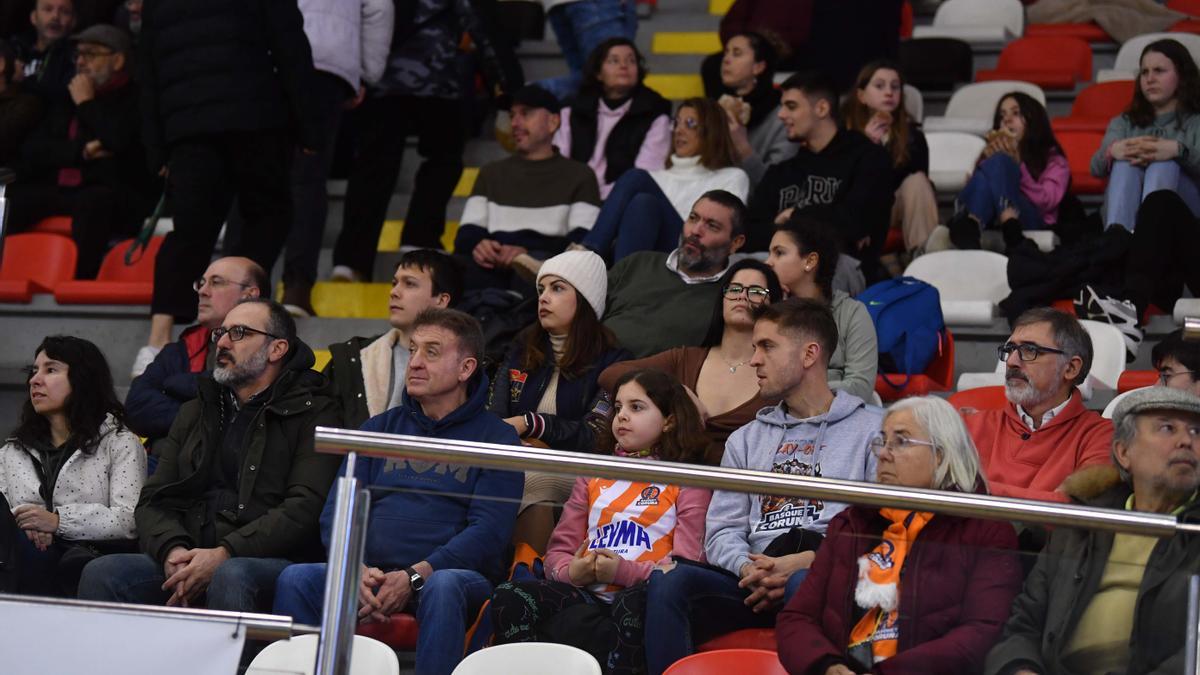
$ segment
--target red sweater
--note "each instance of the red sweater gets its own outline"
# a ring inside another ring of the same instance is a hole
[[[991,494],[1003,496],[1048,501],[1067,502],[1067,496],[1055,491],[1067,476],[1085,466],[1111,463],[1112,422],[1083,407],[1081,394],[1076,389],[1062,412],[1036,430],[1030,430],[1020,418],[1015,406],[1011,402],[1002,409],[964,413],[964,421],[977,447]]]

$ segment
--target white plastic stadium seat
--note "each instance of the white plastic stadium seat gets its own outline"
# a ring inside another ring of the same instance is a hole
[[[914,26],[912,38],[943,37],[960,39],[969,43],[1004,42],[1010,39],[1022,36],[1024,25],[1024,8],[1019,0],[947,0],[938,7],[931,26]]]
[[[1177,325],[1182,326],[1186,317],[1200,317],[1200,299],[1196,298],[1181,298],[1176,303],[1173,310],[1173,319]]]
[[[903,90],[904,101],[906,110],[913,121],[919,124],[923,122],[924,116],[924,102],[923,95],[917,87],[909,84],[905,84]]]
[[[965,372],[960,375],[956,383],[956,391],[963,391],[980,387],[1004,385],[1005,379],[1006,364],[997,358],[997,365],[995,370],[991,372]]]
[[[956,132],[926,133],[929,155],[929,177],[939,192],[956,193],[962,190],[974,168],[979,157],[986,145],[985,141],[978,136]]]
[[[1093,359],[1088,378],[1093,387],[1113,390],[1117,389],[1120,375],[1126,368],[1126,351],[1124,337],[1120,330],[1108,323],[1090,320],[1081,320],[1080,322],[1091,337],[1093,348]]]
[[[1135,79],[1140,66],[1141,53],[1147,45],[1161,39],[1174,39],[1181,43],[1192,55],[1193,59],[1200,63],[1200,35],[1188,33],[1172,33],[1163,32],[1143,34],[1134,37],[1122,44],[1117,54],[1113,68],[1099,70],[1095,78],[1096,82],[1101,82],[1117,80],[1131,80]]]
[[[996,304],[1011,293],[1006,274],[1007,258],[1001,254],[980,250],[963,251],[950,250],[925,254],[917,258],[909,265],[904,274],[924,281],[936,287],[939,292],[944,319],[947,325],[990,325]]]
[[[477,651],[467,656],[455,669],[452,675],[506,675],[519,673],[523,675],[602,675],[600,665],[592,656],[583,650],[565,645],[550,643],[529,642],[498,645]]]
[[[1102,417],[1108,419],[1112,419],[1115,410],[1119,402],[1126,397],[1136,391],[1141,389],[1134,389],[1129,391],[1119,394],[1112,399],[1104,409],[1102,413]]]
[[[924,122],[923,127],[926,134],[933,132],[960,132],[976,134],[983,137],[991,130],[996,107],[1003,96],[1014,91],[1026,93],[1045,106],[1046,100],[1044,91],[1037,85],[1027,82],[1012,80],[993,81],[967,84],[956,90],[948,102],[943,116],[930,116]]]
[[[301,635],[285,641],[279,641],[272,643],[256,656],[246,671],[247,675],[276,675],[280,673],[312,675],[315,665],[318,635]],[[399,664],[395,652],[385,644],[371,638],[356,635],[353,642],[350,669],[351,675],[399,675]]]

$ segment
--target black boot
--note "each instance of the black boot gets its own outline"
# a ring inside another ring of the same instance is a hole
[[[947,222],[951,241],[956,248],[962,250],[976,250],[981,248],[981,232],[979,223],[964,210],[957,213]]]

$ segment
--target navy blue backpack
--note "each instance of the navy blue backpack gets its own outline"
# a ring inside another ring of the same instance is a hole
[[[932,285],[912,277],[902,277],[876,283],[860,293],[856,298],[865,304],[876,328],[880,361],[880,373],[906,374],[903,384],[895,384],[884,374],[884,380],[897,389],[907,385],[908,376],[923,373],[938,353],[945,338],[945,328],[938,291]]]

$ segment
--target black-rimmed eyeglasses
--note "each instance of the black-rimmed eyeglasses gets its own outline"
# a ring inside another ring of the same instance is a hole
[[[756,305],[765,303],[769,299],[770,295],[769,290],[761,286],[753,285],[747,285],[736,283],[727,284],[723,289],[723,294],[725,298],[732,300],[736,299],[745,294],[750,303]]]
[[[232,342],[236,342],[242,340],[248,333],[262,335],[266,336],[273,339],[286,339],[279,336],[263,331],[242,325],[235,325],[228,328],[222,327],[217,328],[212,331],[210,340],[213,344],[217,343],[221,338],[227,334]]]
[[[1009,357],[1014,351],[1018,353],[1019,359],[1024,362],[1030,362],[1036,360],[1041,354],[1045,353],[1062,355],[1066,353],[1063,350],[1054,348],[1046,347],[1032,343],[1019,343],[1007,342],[997,348],[998,357],[1000,361],[1007,361]]]

